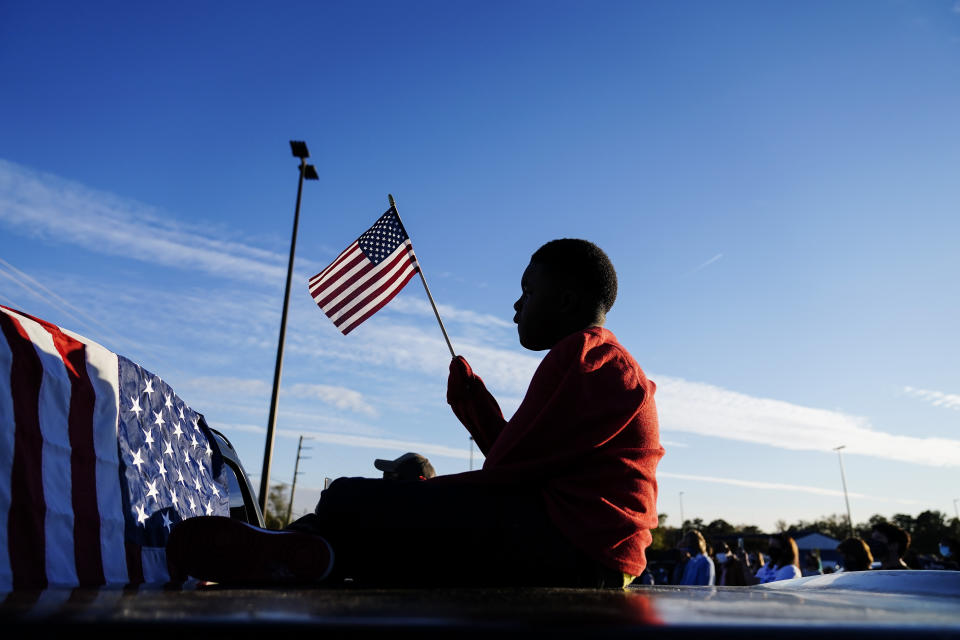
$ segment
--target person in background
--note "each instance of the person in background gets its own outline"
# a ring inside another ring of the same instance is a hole
[[[802,574],[804,577],[816,575],[822,575],[823,571],[820,556],[818,550],[813,550],[807,554],[804,560],[804,565],[802,570]]]
[[[939,554],[942,559],[942,568],[946,570],[960,570],[960,544],[956,539],[947,537],[942,537],[939,543]]]
[[[879,569],[886,570],[902,570],[911,569],[902,558],[909,549],[911,540],[910,535],[906,530],[894,524],[886,522],[882,522],[873,526],[869,545],[874,558],[881,563]]]
[[[770,558],[769,562],[757,572],[756,577],[760,584],[781,580],[797,578],[802,576],[798,563],[798,550],[795,540],[786,534],[769,537],[768,554]]]
[[[683,537],[679,546],[682,552],[689,554],[690,558],[686,564],[679,585],[692,585],[713,586],[715,582],[715,568],[713,562],[707,554],[707,545],[701,533],[696,530],[690,530]]]
[[[869,570],[874,560],[869,547],[863,539],[851,537],[850,536],[838,545],[837,550],[841,555],[841,563],[842,567],[841,571],[845,572]]]
[[[719,568],[717,574],[717,585],[724,586],[745,586],[754,583],[747,567],[742,549],[738,549],[739,554],[733,551],[726,542],[718,541],[713,545],[717,551],[715,555],[717,565]]]
[[[393,460],[375,459],[374,467],[383,472],[383,479],[387,480],[402,481],[425,480],[436,476],[435,469],[426,457],[413,452],[408,452]]]
[[[668,584],[680,585],[686,566],[690,559],[690,554],[680,548],[680,543],[678,543],[676,548],[669,550],[669,556],[673,563],[673,567],[670,579]]]

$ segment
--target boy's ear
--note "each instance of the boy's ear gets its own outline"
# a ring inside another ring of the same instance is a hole
[[[580,312],[580,293],[573,289],[565,288],[560,292],[559,307],[560,312],[564,314],[574,314]]]

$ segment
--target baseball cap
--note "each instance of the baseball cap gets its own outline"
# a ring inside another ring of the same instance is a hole
[[[416,453],[408,452],[393,460],[377,459],[373,462],[376,469],[384,472],[384,478],[403,480],[421,480],[434,477],[436,473],[432,465],[426,457]]]

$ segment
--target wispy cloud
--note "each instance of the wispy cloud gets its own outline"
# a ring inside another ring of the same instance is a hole
[[[723,258],[723,254],[719,253],[714,256],[708,260],[696,267],[693,272],[695,273],[718,261]]]
[[[934,466],[960,466],[960,441],[941,438],[925,438],[887,433],[874,430],[867,419],[834,411],[806,407],[772,399],[754,397],[715,386],[666,376],[652,376],[659,386],[656,395],[662,430],[688,432],[707,436],[737,440],[792,450],[830,451],[834,447],[845,443],[847,453]]]
[[[813,486],[778,483],[765,481],[747,480],[731,478],[662,472],[657,472],[658,479],[671,479],[722,484],[752,489],[808,493],[816,495],[836,497],[844,497],[843,491]],[[895,502],[901,504],[924,504],[919,501],[876,497],[853,492],[848,492],[849,497],[886,502]]]
[[[469,449],[458,448],[434,443],[362,436],[347,434],[318,431],[308,431],[279,429],[276,434],[283,437],[295,439],[307,434],[312,440],[323,443],[377,449],[403,453],[411,451],[420,453],[427,456],[438,456],[459,459],[470,459],[471,453]],[[264,427],[254,425],[238,424],[229,425],[230,430],[234,431],[261,434],[267,432]],[[482,460],[483,456],[476,451],[472,454],[475,459]]]
[[[921,389],[905,386],[902,391],[907,395],[924,401],[934,406],[960,410],[960,394],[954,394],[937,391]]]
[[[460,323],[512,329],[515,325],[499,317],[488,314],[481,314],[473,311],[460,309],[439,303],[437,307],[442,319]],[[408,297],[398,298],[391,302],[391,310],[395,312],[433,317],[434,313],[429,303],[425,300],[419,300]]]
[[[51,175],[40,173],[0,159],[0,220],[24,234],[76,245],[96,252],[184,269],[198,269],[207,273],[252,281],[267,279],[281,282],[285,275],[284,256],[239,242],[220,239],[224,234],[213,229],[184,224],[154,208]]]
[[[66,315],[72,319],[79,325],[91,328],[95,326],[107,332],[111,336],[124,342],[111,328],[57,294],[28,274],[16,267],[0,257],[0,277],[15,284],[32,298],[38,299],[57,308]]]
[[[369,403],[361,392],[343,386],[320,384],[298,383],[281,387],[281,396],[286,397],[317,400],[326,405],[372,417],[378,416],[379,412]],[[231,396],[235,398],[268,397],[272,390],[271,382],[267,380],[230,377],[198,377],[189,381],[190,389],[212,396]]]
[[[313,332],[291,337],[291,348],[299,353],[328,361],[332,359],[360,363],[371,366],[395,368],[445,379],[449,367],[450,355],[442,336],[435,323],[420,327],[393,322],[389,323],[369,322],[345,339],[334,331]],[[542,357],[536,356],[467,338],[455,334],[451,336],[457,353],[464,355],[489,387],[510,395],[524,395],[527,385]]]
[[[294,397],[302,398],[317,399],[325,404],[373,417],[377,417],[379,413],[365,398],[362,393],[345,387],[332,385],[299,383],[282,390],[282,392]]]

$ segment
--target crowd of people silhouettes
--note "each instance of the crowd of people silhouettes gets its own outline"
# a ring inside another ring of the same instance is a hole
[[[765,537],[766,552],[759,550],[746,551],[742,537],[733,548],[726,540],[718,538],[709,543],[697,529],[686,530],[669,560],[662,563],[652,563],[647,575],[641,577],[640,583],[712,586],[747,586],[816,575],[877,570],[960,570],[957,558],[960,546],[955,538],[941,537],[938,547],[939,553],[924,558],[922,562],[907,563],[906,558],[912,540],[909,532],[893,523],[882,522],[874,525],[868,538],[850,537],[843,540],[832,550],[808,549],[801,553],[794,537],[784,533]],[[823,561],[820,551],[835,551],[834,559],[828,562]],[[763,544],[754,540],[750,546]]]

